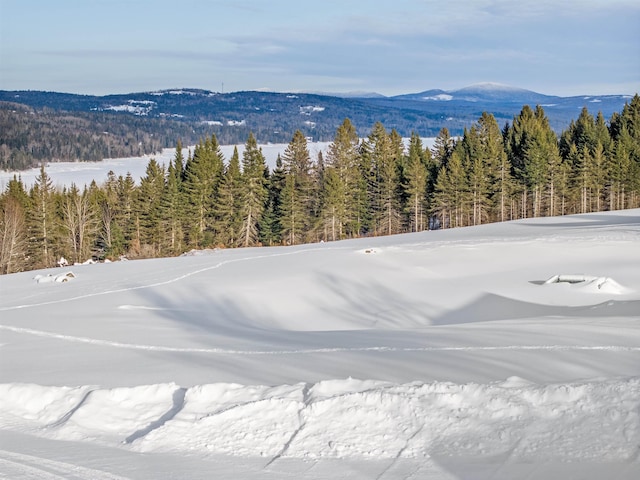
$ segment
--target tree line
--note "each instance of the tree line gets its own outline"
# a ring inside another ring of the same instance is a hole
[[[638,94],[607,122],[600,113],[594,118],[585,107],[560,137],[553,132],[542,107],[526,107],[501,129],[492,114],[485,113],[459,137],[453,138],[445,127],[440,131],[432,148],[426,148],[418,134],[412,134],[407,145],[395,130],[387,131],[379,121],[362,140],[349,118],[342,121],[326,153],[311,159],[305,135],[297,130],[271,172],[253,133],[249,134],[241,158],[236,148],[229,160],[223,158],[216,135],[204,137],[185,158],[180,140],[175,156],[166,167],[151,159],[138,185],[130,175],[116,177],[111,171],[102,185],[95,182],[86,187],[54,188],[44,165],[30,190],[16,176],[0,196],[0,274],[52,266],[61,255],[74,263],[93,259],[142,258],[176,255],[191,249],[295,244],[473,225],[524,218],[640,207],[640,98]]]

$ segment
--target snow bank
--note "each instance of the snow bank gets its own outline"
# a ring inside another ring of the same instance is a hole
[[[196,386],[184,390],[173,383],[113,389],[50,387],[28,384],[0,384],[0,428],[64,440],[88,440],[143,452],[194,452],[270,458],[412,458],[417,459],[435,456],[485,458],[508,453],[513,461],[528,462],[622,461],[633,459],[640,441],[640,378],[617,379],[567,384],[538,385],[519,378],[509,378],[505,382],[456,384],[447,382],[396,384],[351,379],[268,387],[224,383]]]
[[[573,290],[588,293],[602,293],[618,295],[629,293],[629,289],[627,289],[611,278],[607,277],[579,274],[563,274],[556,275],[544,282],[545,286],[550,286],[558,285],[562,287],[567,286]]]

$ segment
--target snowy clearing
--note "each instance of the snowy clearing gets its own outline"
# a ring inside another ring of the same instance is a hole
[[[0,276],[0,477],[38,479],[81,478],[109,479],[206,478],[506,479],[601,478],[636,479],[640,470],[640,210],[623,211],[521,221],[458,229],[290,247],[201,251],[175,258],[85,265]]]

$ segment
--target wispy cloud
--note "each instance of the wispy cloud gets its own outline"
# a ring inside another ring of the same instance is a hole
[[[306,3],[303,8],[297,0],[200,1],[196,0],[74,1],[56,3],[41,1],[37,8],[27,7],[28,2],[10,2],[9,14],[0,16],[0,88],[33,88],[34,82],[60,81],[50,70],[54,62],[64,63],[65,77],[84,78],[87,85],[94,81],[97,72],[106,79],[109,72],[118,71],[118,81],[139,85],[141,78],[164,79],[175,87],[180,79],[190,86],[219,85],[221,77],[240,90],[269,85],[271,89],[306,90],[372,89],[392,94],[412,89],[459,86],[480,80],[520,85],[526,82],[554,82],[559,85],[579,84],[586,76],[595,84],[625,84],[635,77],[640,85],[640,67],[631,60],[640,57],[637,27],[640,22],[640,3],[636,0],[454,0],[395,0],[392,5],[382,0],[329,0]],[[46,89],[57,89],[53,83]]]

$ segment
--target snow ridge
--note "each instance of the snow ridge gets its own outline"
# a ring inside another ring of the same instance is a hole
[[[537,385],[513,376],[504,382],[455,384],[448,382],[394,384],[380,381],[348,379],[275,386],[213,384],[182,388],[172,383],[113,389],[46,387],[30,384],[0,384],[0,429],[18,431],[61,440],[91,441],[141,452],[196,452],[268,458],[267,467],[282,458],[355,458],[418,459],[438,455],[490,456],[507,454],[510,461],[525,462],[529,460],[563,462],[602,460],[609,461],[635,461],[640,440],[640,378],[615,379],[567,384]]]

